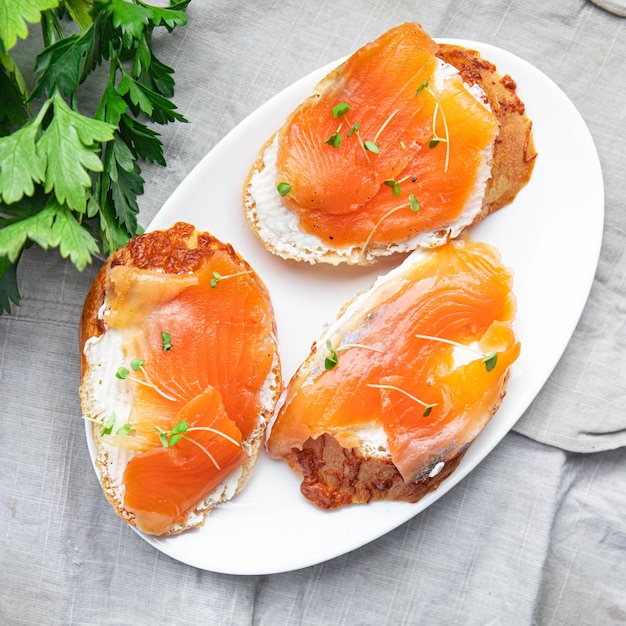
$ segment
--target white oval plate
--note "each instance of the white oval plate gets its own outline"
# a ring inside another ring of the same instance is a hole
[[[472,237],[498,246],[506,264],[513,269],[518,307],[516,330],[523,346],[501,408],[469,450],[454,474],[417,504],[378,502],[328,512],[317,509],[300,495],[298,479],[285,464],[262,453],[253,476],[243,492],[211,514],[203,527],[172,538],[154,538],[139,533],[146,541],[170,557],[202,569],[231,574],[269,574],[307,567],[349,552],[385,534],[427,508],[475,468],[515,424],[547,380],[568,343],[585,305],[598,262],[604,218],[604,196],[601,170],[595,146],[583,119],[564,93],[538,69],[510,53],[490,45],[464,40],[445,40],[475,49],[515,80],[532,122],[538,155],[532,178],[515,200],[473,229]],[[315,85],[337,62],[323,67],[291,85],[245,119],[205,156],[167,201],[148,229],[163,229],[182,219],[230,244],[254,267],[269,289],[276,313],[284,377],[287,382],[326,323],[334,320],[341,305],[399,261],[387,259],[373,268],[318,267],[282,261],[265,250],[248,227],[242,210],[242,189],[247,173],[267,138],[281,126],[287,114],[309,95]],[[96,453],[86,424],[91,456]]]

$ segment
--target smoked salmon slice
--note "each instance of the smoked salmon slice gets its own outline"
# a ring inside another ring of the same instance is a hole
[[[145,452],[131,458],[126,467],[123,481],[126,489],[124,499],[125,508],[134,513],[137,526],[146,532],[158,535],[163,534],[175,524],[183,525],[190,510],[213,491],[223,479],[242,465],[248,457],[242,445],[242,436],[234,421],[228,417],[217,388],[208,387],[205,391],[188,402],[170,423],[170,429],[183,422],[188,425],[184,437],[175,445],[166,447],[160,446],[151,447]]]
[[[87,414],[95,420],[94,437],[101,450],[99,466],[115,494],[111,498],[138,530],[157,535],[176,532],[194,524],[205,499],[219,488],[218,501],[227,491],[231,498],[241,477],[251,471],[281,384],[274,315],[269,294],[250,266],[229,247],[207,233],[198,233],[190,225],[179,223],[170,229],[141,235],[115,254],[104,267],[83,314],[81,338],[85,346],[81,394]]]
[[[438,78],[437,44],[416,23],[406,23],[390,30],[358,51],[319,84],[314,96],[306,100],[290,117],[278,135],[277,184],[282,181],[292,186],[284,198],[285,205],[297,214],[302,229],[336,245],[363,243],[371,233],[373,242],[387,242],[407,239],[423,230],[445,225],[457,218],[475,191],[481,168],[490,158],[485,158],[498,132],[498,122],[492,112],[466,88],[458,74]],[[375,224],[395,206],[403,209],[387,215],[382,225],[373,232]],[[421,211],[412,210],[411,196]],[[337,105],[348,109],[338,116]]]
[[[512,290],[512,274],[503,265],[497,251],[489,245],[464,238],[430,251],[417,251],[350,303],[314,346],[312,352],[289,382],[281,405],[270,426],[267,448],[272,457],[285,459],[303,477],[315,476],[315,484],[305,482],[303,492],[320,506],[338,506],[350,502],[381,498],[415,500],[415,489],[423,491],[421,484],[435,469],[462,455],[491,418],[503,398],[510,368],[521,351],[514,332],[515,299]],[[382,459],[392,464],[402,488],[393,493],[367,466]],[[322,460],[314,445],[325,438],[344,451]],[[343,491],[337,498],[332,492],[339,482]],[[348,469],[346,455],[358,458]],[[312,472],[312,466],[324,467],[324,472]]]
[[[279,179],[292,184],[292,193],[284,197],[289,207],[305,210],[320,210],[330,213],[344,213],[356,210],[377,192],[384,180],[399,175],[410,159],[409,143],[429,138],[432,106],[428,99],[415,97],[416,89],[433,75],[436,65],[436,44],[417,24],[408,24],[391,30],[358,51],[319,84],[315,94],[294,111],[281,131],[277,163]],[[379,143],[380,148],[378,154],[364,148],[366,141]],[[335,106],[345,103],[351,108],[340,116],[333,112]],[[327,139],[340,136],[341,144],[335,147]]]

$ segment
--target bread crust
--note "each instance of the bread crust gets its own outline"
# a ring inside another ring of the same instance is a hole
[[[482,58],[479,52],[454,45],[441,44],[436,56],[457,69],[465,82],[471,86],[477,85],[486,94],[487,102],[499,122],[499,132],[494,143],[490,178],[487,182],[481,209],[473,220],[459,230],[449,226],[433,232],[439,245],[457,237],[468,228],[475,225],[492,213],[510,203],[530,179],[537,154],[533,141],[531,120],[526,117],[524,104],[518,96],[516,82],[509,76],[500,74],[494,64]],[[368,247],[367,254],[362,254],[360,248],[333,248],[326,243],[311,251],[298,246],[296,241],[288,251],[278,246],[271,234],[262,232],[259,215],[263,208],[258,206],[251,191],[252,178],[266,167],[265,155],[281,130],[267,140],[249,171],[243,190],[243,205],[248,224],[257,237],[268,250],[277,256],[312,263],[322,262],[334,265],[343,263],[364,265],[374,263],[377,257],[387,256],[399,252],[409,252],[416,247],[408,241],[391,244],[372,242]],[[317,88],[338,79],[341,73],[342,64],[321,80]],[[285,214],[289,214],[289,209],[285,208]]]
[[[429,493],[435,490],[456,470],[471,444],[467,444],[458,454],[450,458],[443,458],[427,472],[411,481],[405,481],[389,456],[374,457],[357,448],[345,448],[328,432],[315,439],[309,438],[300,449],[294,448],[284,459],[292,470],[302,478],[300,489],[305,498],[321,509],[334,509],[353,504],[365,504],[378,500],[398,501],[416,503]],[[491,417],[495,414],[506,394],[506,380],[497,402],[491,409]]]
[[[454,45],[441,44],[437,56],[457,69],[465,82],[471,86],[478,85],[485,92],[490,106],[499,123],[499,133],[494,145],[491,177],[488,181],[481,212],[474,223],[477,223],[495,211],[512,202],[518,193],[530,180],[537,154],[532,137],[532,121],[526,117],[525,106],[517,94],[517,85],[509,75],[501,75],[494,64],[482,58],[477,51]]]
[[[237,254],[231,245],[223,243],[209,233],[197,231],[192,225],[180,222],[169,229],[147,233],[131,239],[127,245],[114,252],[104,263],[93,282],[85,300],[79,324],[79,345],[81,357],[81,382],[79,393],[83,415],[89,419],[95,419],[97,412],[93,396],[94,386],[97,382],[96,373],[92,371],[85,353],[85,345],[88,340],[100,337],[107,332],[100,313],[105,302],[109,269],[117,265],[124,265],[135,268],[160,271],[170,274],[184,274],[196,269],[217,250],[224,251],[244,269],[252,270],[248,263]],[[234,489],[227,489],[223,483],[190,513],[186,524],[176,526],[164,534],[175,535],[189,529],[203,525],[208,514],[221,503],[232,498],[244,488],[252,474],[263,443],[265,428],[272,414],[282,388],[282,381],[276,336],[275,320],[273,320],[273,335],[275,347],[275,360],[266,382],[269,392],[266,397],[255,429],[243,443],[248,455]],[[131,526],[135,526],[134,515],[124,507],[123,499],[124,488],[115,477],[112,466],[126,463],[133,453],[104,444],[101,436],[102,424],[93,422],[92,435],[97,452],[94,462],[105,496],[120,517]],[[256,274],[251,273],[255,280],[269,300],[269,292]]]
[[[302,479],[301,492],[310,502],[323,509],[334,509],[353,504],[365,504],[378,500],[400,501],[412,503],[416,503],[428,493],[436,489],[456,468],[465,454],[465,450],[446,462],[442,470],[432,477],[426,475],[410,482],[405,482],[397,469],[389,458],[368,457],[356,448],[343,448],[332,435],[326,433],[319,438],[307,440],[301,450],[294,449],[285,459],[289,465]]]

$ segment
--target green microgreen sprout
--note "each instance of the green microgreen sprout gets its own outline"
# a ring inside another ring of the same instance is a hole
[[[145,364],[145,360],[140,358],[133,358],[130,363],[131,369],[135,372],[136,372]]]
[[[360,129],[361,122],[360,121],[353,125],[352,125],[348,131],[347,136],[348,138],[352,136],[355,133],[359,133]]]
[[[380,147],[378,140],[381,134],[399,110],[397,109],[391,113],[382,125],[372,140],[363,141],[360,134],[360,121],[356,124],[351,124],[347,116],[348,111],[352,108],[347,103],[341,102],[333,106],[332,113],[335,118],[339,118],[344,117],[350,128],[347,133],[347,137],[351,137],[353,134],[356,135],[366,157],[368,158],[368,152],[379,155]],[[328,144],[335,148],[339,147],[342,141],[340,133],[341,125],[338,128],[324,143]]]
[[[116,420],[116,414],[114,410],[104,422],[102,426],[102,435],[106,435],[111,434],[114,425]]]
[[[120,367],[119,367],[115,374],[116,377],[121,380],[125,380],[128,376],[130,372],[129,371],[126,367],[122,366]]]
[[[392,112],[381,126],[374,137],[372,141],[367,141],[363,142],[365,149],[376,154],[379,154],[380,146],[378,142],[379,137],[387,126],[391,121],[396,114],[398,113],[399,109],[397,109]]]
[[[186,440],[200,448],[209,458],[218,470],[221,469],[213,455],[199,442],[188,436],[188,433],[196,431],[207,431],[218,435],[224,438],[238,447],[240,447],[240,443],[228,435],[216,429],[209,427],[189,427],[187,420],[182,420],[174,425],[170,431],[165,431],[157,426],[156,429],[159,433],[159,438],[162,446],[166,448],[175,446],[182,439]]]
[[[481,357],[481,361],[485,366],[486,372],[491,372],[495,367],[497,363],[497,353],[495,352],[483,353],[471,347],[453,340],[428,335],[416,334],[415,337],[427,340],[437,341],[468,350],[480,357]]]
[[[485,365],[486,371],[491,372],[495,367],[497,363],[497,352],[491,352],[484,355],[482,361]]]
[[[416,97],[419,97],[423,91],[429,88],[429,80],[423,80],[422,82],[416,91]]]
[[[332,113],[335,118],[338,118],[343,116],[350,110],[351,106],[346,103],[342,102],[335,105],[332,110]]]
[[[105,421],[101,422],[98,420],[87,418],[96,423],[100,423],[102,426],[101,435],[111,435],[117,418],[115,411],[113,411]],[[118,428],[115,434],[118,435],[128,435],[135,431],[130,423],[127,423],[122,426]]]
[[[350,128],[347,133],[347,137],[351,137],[352,135],[356,135],[358,141],[367,159],[369,160],[368,151],[374,152],[378,153],[378,147],[372,142],[363,142],[363,141],[360,135],[360,121],[352,125],[347,116],[348,111],[352,108],[348,103],[341,102],[333,106],[332,113],[335,118],[343,117]],[[341,139],[339,132],[341,125],[340,125],[336,132],[324,142],[336,148],[341,144]],[[371,145],[367,146],[366,147],[366,143]]]
[[[253,270],[246,270],[226,275],[222,275],[216,271],[211,272],[213,277],[210,282],[210,287],[214,288],[223,280],[231,278],[239,277],[245,275],[251,274]]]
[[[420,405],[424,408],[423,417],[429,416],[433,408],[437,406],[437,403],[427,403],[413,395],[401,388],[393,385],[381,384],[368,383],[367,386],[373,388],[383,389],[395,391],[399,392],[403,394]]]
[[[167,400],[174,401],[178,399],[161,390],[150,378],[144,367],[145,360],[141,358],[133,358],[130,363],[130,366],[133,372],[141,372],[145,380],[131,375],[130,370],[124,366],[119,367],[115,374],[116,378],[123,380],[129,379],[137,383],[151,388],[154,390]],[[168,333],[162,333],[163,347],[164,350],[171,350],[170,336]],[[169,347],[165,346],[169,343]]]
[[[384,180],[384,184],[392,188],[391,189],[391,190],[394,197],[398,197],[400,194],[401,190],[400,186],[400,182],[394,179],[386,179],[388,180]]]
[[[176,445],[187,431],[189,428],[187,420],[182,420],[173,426],[172,430],[168,432],[158,428],[160,442],[165,447],[170,447]]]
[[[164,332],[161,333],[162,343],[162,349],[165,351],[169,351],[171,350],[173,346],[171,342],[171,337],[170,333],[164,331]]]
[[[338,148],[341,144],[341,140],[342,142],[341,136],[339,132],[341,126],[327,139],[326,139],[324,143],[325,143],[332,146],[334,148]]]
[[[291,190],[293,186],[289,183],[285,182],[279,182],[276,188],[278,192],[281,197],[285,197]]]
[[[434,148],[442,142],[446,144],[446,154],[444,168],[444,172],[448,171],[450,151],[450,146],[449,133],[446,116],[437,94],[430,88],[430,80],[423,80],[421,84],[416,91],[416,97],[419,97],[424,90],[431,95],[435,102],[435,106],[433,111],[432,130],[432,136],[428,144],[430,148]],[[436,125],[439,114],[441,115],[445,136],[443,137],[438,136],[436,129]]]
[[[379,150],[380,150],[379,144],[374,141],[365,141],[364,140],[363,145],[366,150],[375,154],[379,154]]]
[[[377,352],[382,353],[385,351],[376,347],[363,344],[353,343],[355,344],[345,344],[337,348],[332,347],[332,343],[329,338],[326,342],[326,346],[330,354],[326,356],[324,360],[324,366],[327,371],[332,370],[338,364],[339,358],[338,353],[350,349],[360,348]]]
[[[136,431],[135,430],[131,424],[127,422],[123,425],[116,431],[116,435],[129,435]]]
[[[331,371],[338,363],[338,353],[336,349],[334,349],[330,340],[327,339],[326,346],[329,351],[329,355],[325,357],[324,365],[326,370]]]
[[[399,179],[389,179],[382,181],[385,185],[390,187],[394,197],[398,197],[401,192],[401,184],[410,178],[414,183],[417,179],[417,177],[410,174],[408,174],[403,177]]]

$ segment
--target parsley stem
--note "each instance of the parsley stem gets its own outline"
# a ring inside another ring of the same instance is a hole
[[[42,37],[46,48],[50,46],[57,41],[58,38],[63,38],[64,34],[61,26],[53,11],[51,10],[42,11],[42,19],[41,23],[42,31]]]

